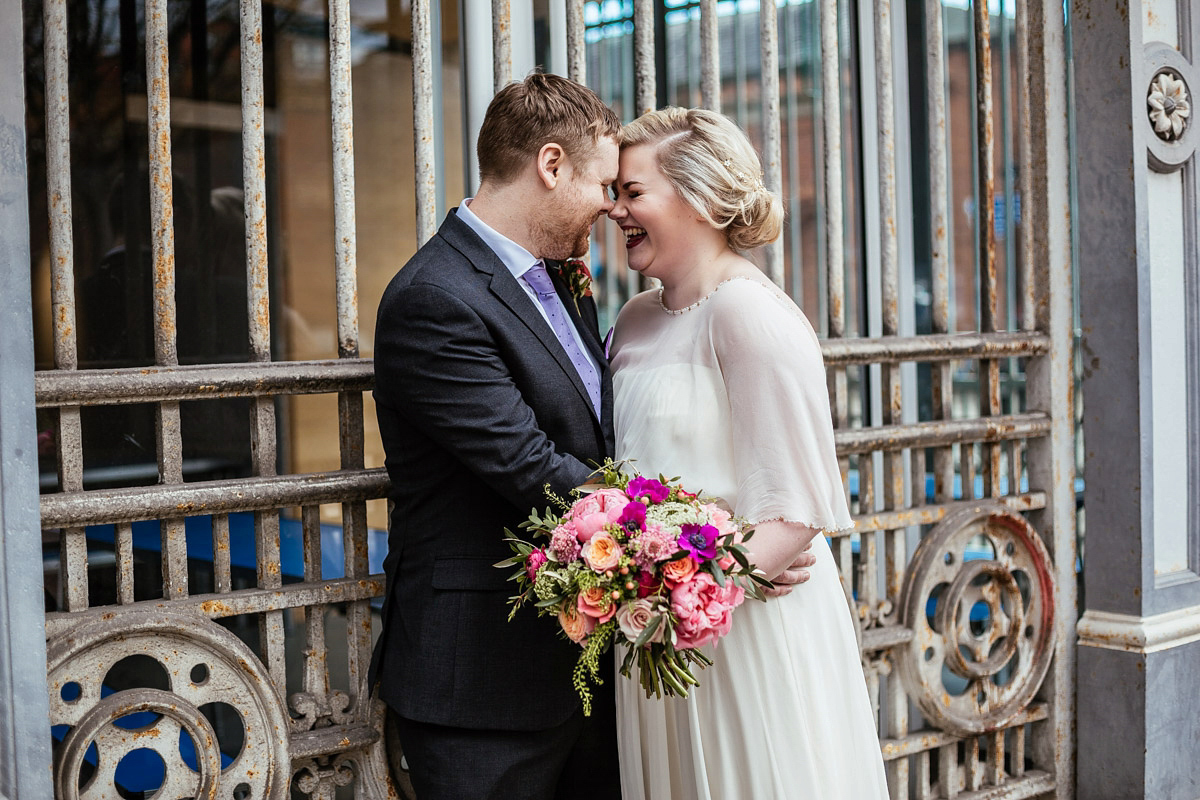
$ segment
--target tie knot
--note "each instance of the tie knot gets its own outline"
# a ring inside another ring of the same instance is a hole
[[[555,295],[556,291],[544,263],[539,261],[524,273],[524,277],[529,286],[540,296],[547,297]]]

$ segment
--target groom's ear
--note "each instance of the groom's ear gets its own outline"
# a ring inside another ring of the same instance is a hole
[[[539,180],[544,184],[547,189],[554,189],[559,182],[561,169],[565,166],[566,155],[561,145],[553,141],[544,145],[538,152],[536,165]]]

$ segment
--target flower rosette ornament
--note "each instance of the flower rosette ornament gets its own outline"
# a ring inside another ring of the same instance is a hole
[[[635,667],[646,696],[687,696],[689,687],[699,685],[692,668],[711,665],[711,657],[700,648],[714,644],[731,630],[733,612],[748,596],[765,601],[762,588],[772,586],[749,562],[745,543],[753,535],[717,501],[686,490],[675,479],[643,477],[631,471],[628,464],[608,462],[596,472],[597,482],[574,491],[572,502],[548,493],[557,510],[535,511],[518,527],[528,533],[525,539],[506,531],[514,556],[495,566],[516,569],[510,577],[520,590],[511,600],[513,616],[527,601],[535,604],[539,614],[556,616],[563,634],[582,648],[573,678],[587,714],[591,710],[591,684],[599,682],[599,659],[615,643],[627,647],[620,672],[630,678]]]

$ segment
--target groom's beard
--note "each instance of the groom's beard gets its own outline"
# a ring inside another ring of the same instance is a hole
[[[589,250],[591,229],[597,215],[589,209],[578,191],[572,186],[568,186],[559,208],[539,219],[536,228],[536,234],[539,241],[539,256],[557,261],[584,256]]]

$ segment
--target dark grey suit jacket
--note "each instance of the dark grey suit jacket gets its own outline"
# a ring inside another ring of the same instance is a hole
[[[376,402],[379,426],[393,488],[383,634],[373,664],[383,699],[402,716],[422,722],[469,728],[537,731],[563,723],[579,706],[570,677],[580,649],[560,636],[554,619],[537,617],[531,603],[510,623],[508,601],[516,588],[494,564],[512,554],[502,538],[536,508],[547,508],[546,485],[562,496],[587,479],[594,463],[612,452],[612,387],[591,297],[575,302],[556,278],[560,296],[586,344],[602,368],[602,415],[598,419],[576,370],[530,298],[497,256],[452,210],[437,233],[392,280],[380,302],[375,339]]]

